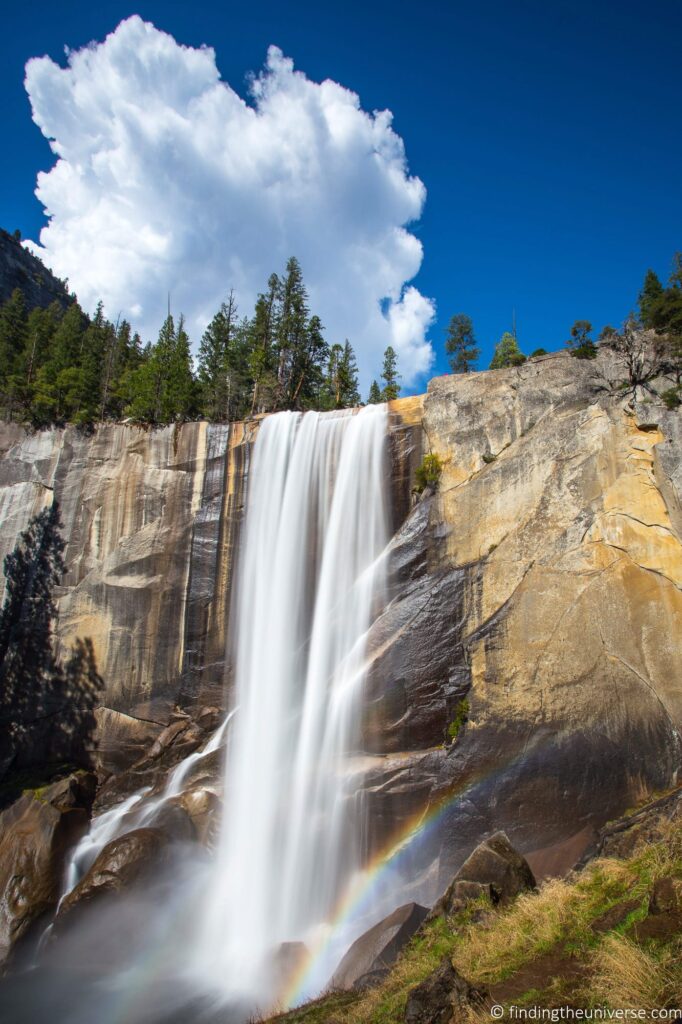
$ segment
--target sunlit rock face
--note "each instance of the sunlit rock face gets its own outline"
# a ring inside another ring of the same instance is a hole
[[[424,439],[445,465],[438,493],[418,506],[394,540],[397,596],[375,627],[386,638],[384,656],[376,661],[368,703],[368,745],[377,753],[391,753],[392,777],[378,778],[370,791],[379,822],[410,812],[428,790],[431,808],[440,810],[436,843],[440,844],[442,880],[486,829],[505,828],[541,874],[569,867],[589,838],[594,825],[674,780],[680,760],[679,728],[682,721],[682,546],[680,542],[680,419],[657,403],[636,403],[603,389],[611,370],[605,356],[596,364],[577,361],[566,354],[533,361],[518,369],[432,380],[424,404]],[[468,720],[453,743],[427,754],[424,748],[444,742],[462,697],[468,701]]]

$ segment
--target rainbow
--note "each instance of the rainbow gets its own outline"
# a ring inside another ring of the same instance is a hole
[[[489,765],[487,769],[482,768],[428,803],[401,825],[370,860],[358,880],[344,891],[330,919],[328,931],[320,941],[314,944],[288,982],[279,1000],[282,1010],[290,1009],[313,997],[315,988],[311,986],[315,969],[328,949],[339,929],[364,908],[370,909],[377,889],[388,872],[400,866],[401,861],[414,851],[415,845],[424,842],[433,834],[452,805],[483,784],[523,762],[526,751],[522,748],[505,765]]]
[[[311,995],[309,988],[315,969],[328,949],[337,930],[353,917],[372,905],[373,895],[386,874],[400,866],[400,862],[413,852],[415,844],[423,842],[435,831],[448,810],[473,785],[470,780],[466,785],[449,791],[438,800],[425,806],[401,824],[399,828],[368,862],[360,877],[345,890],[330,918],[329,929],[324,938],[314,945],[288,983],[279,1001],[283,1010],[295,1007]]]

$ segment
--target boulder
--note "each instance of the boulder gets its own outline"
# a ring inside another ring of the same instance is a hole
[[[28,791],[0,816],[0,960],[4,960],[18,945],[36,934],[39,924],[57,904],[68,852],[87,830],[95,789],[95,778],[91,773],[77,772],[44,788]]]
[[[483,1003],[485,996],[484,992],[475,988],[455,970],[449,958],[445,957],[439,967],[418,986],[410,991],[407,1000],[404,1020],[406,1024],[456,1024],[468,1020],[471,1008],[479,1006]]]
[[[111,774],[123,771],[129,768],[143,756],[163,731],[163,726],[159,723],[139,718],[102,706],[95,711],[97,726],[97,746],[95,754],[95,761],[100,777],[105,778]]]
[[[180,806],[186,811],[194,827],[197,839],[202,845],[210,846],[216,837],[219,824],[221,802],[212,790],[204,788],[196,788],[182,794],[178,801]]]
[[[342,959],[332,979],[332,987],[348,990],[354,988],[362,988],[379,980],[385,971],[395,963],[399,953],[418,929],[428,914],[428,909],[414,903],[409,903],[400,907],[362,935],[353,943]]]
[[[150,743],[138,760],[118,773],[109,777],[99,790],[96,803],[95,812],[99,814],[144,787],[149,787],[160,793],[166,784],[171,773],[187,758],[205,745],[210,738],[222,716],[220,709],[212,707],[199,708],[196,719],[181,710],[173,711],[165,728],[160,725],[156,731],[150,729]],[[216,751],[211,755],[198,761],[196,767],[202,778],[211,781],[221,776],[222,756],[220,751]],[[184,780],[184,785],[189,784],[190,778]],[[120,716],[122,720],[131,716]]]
[[[163,804],[150,823],[156,830],[160,830],[170,839],[181,842],[191,842],[197,840],[197,832],[189,813],[180,803],[173,800]]]
[[[169,847],[169,835],[159,828],[140,828],[113,840],[103,849],[87,873],[63,901],[55,922],[55,934],[61,930],[76,908],[81,909],[102,896],[126,889],[142,879],[164,861]]]
[[[649,903],[649,914],[656,914],[682,913],[682,880],[667,876],[657,880],[654,884]]]
[[[478,845],[457,872],[445,893],[434,909],[438,913],[450,914],[483,895],[489,898],[493,904],[507,903],[520,893],[535,888],[536,882],[530,867],[524,857],[515,850],[504,832],[497,832]]]

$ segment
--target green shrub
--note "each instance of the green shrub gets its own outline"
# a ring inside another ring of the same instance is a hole
[[[571,350],[571,355],[578,359],[582,359],[591,360],[597,358],[597,349],[594,343],[588,339],[582,344]]]
[[[485,452],[482,456],[483,461],[487,464],[494,462],[497,456],[490,452]]]
[[[415,485],[414,489],[416,493],[422,493],[426,487],[435,489],[439,482],[442,473],[443,465],[439,456],[433,452],[425,455],[420,466],[417,469],[415,475]]]
[[[541,356],[548,354],[547,350],[541,347],[536,349],[530,354],[529,358],[533,358]]]
[[[667,390],[661,393],[660,397],[668,409],[673,410],[677,409],[682,403],[682,395],[680,387],[676,387]]]
[[[468,700],[464,697],[458,704],[455,711],[455,715],[453,719],[449,724],[447,730],[447,734],[450,739],[454,741],[457,737],[462,727],[467,720],[470,707]]]

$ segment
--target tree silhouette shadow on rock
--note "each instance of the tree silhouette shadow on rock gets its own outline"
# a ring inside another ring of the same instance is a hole
[[[104,683],[98,672],[91,639],[77,639],[69,655],[62,661],[57,657],[53,627],[57,614],[53,593],[65,570],[59,504],[54,500],[52,505],[33,517],[13,551],[4,560],[5,596],[0,615],[0,794],[0,805],[14,798],[26,785],[27,779],[47,781],[65,767],[90,768],[96,726],[95,711]]]

